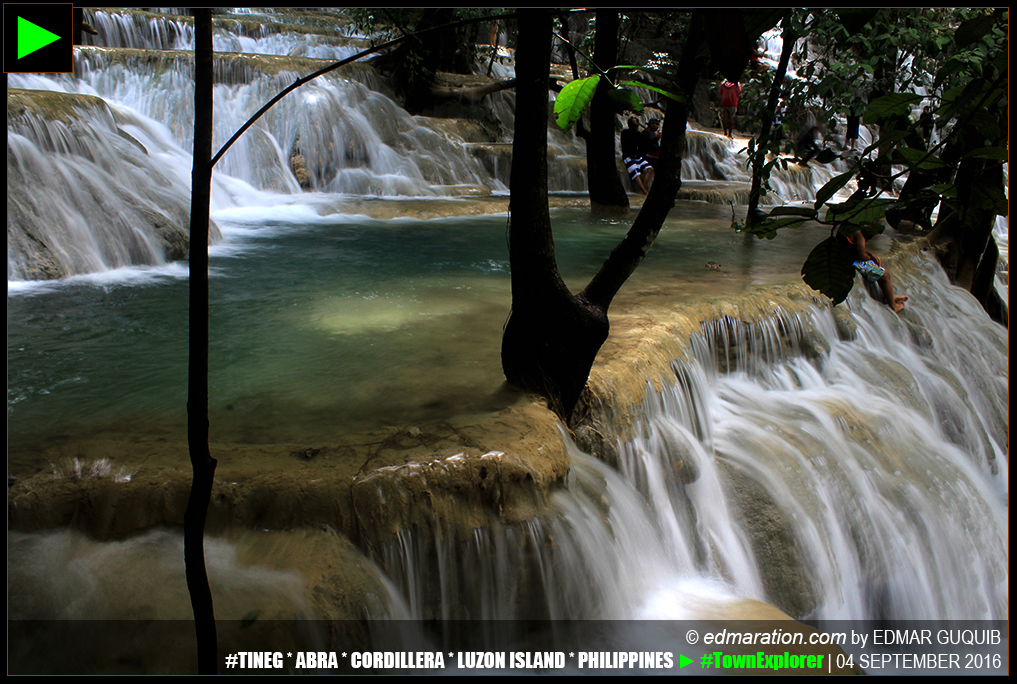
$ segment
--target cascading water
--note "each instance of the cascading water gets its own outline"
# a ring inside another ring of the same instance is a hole
[[[217,485],[229,514],[220,513],[210,561],[230,619],[241,620],[266,604],[288,617],[456,619],[687,619],[724,616],[744,598],[769,603],[798,619],[1000,619],[1008,616],[1008,355],[1006,335],[966,294],[948,285],[929,259],[913,254],[892,261],[897,288],[913,297],[900,318],[857,289],[836,315],[821,303],[801,305],[802,295],[764,294],[766,315],[738,316],[739,307],[803,260],[768,243],[746,244],[701,204],[683,207],[631,284],[634,325],[619,312],[616,331],[634,338],[654,320],[673,317],[676,291],[691,301],[720,296],[692,334],[662,341],[671,369],[665,381],[616,359],[606,372],[640,388],[635,408],[625,394],[602,396],[609,464],[583,453],[565,434],[552,439],[568,453],[568,475],[520,504],[503,479],[479,504],[470,497],[511,459],[503,451],[530,425],[514,423],[494,436],[466,429],[499,402],[496,333],[507,301],[502,218],[478,231],[465,221],[419,226],[336,217],[338,194],[396,198],[458,194],[457,186],[498,185],[509,166],[492,164],[455,124],[410,116],[392,101],[369,69],[357,65],[293,94],[224,158],[213,191],[213,212],[226,237],[213,251],[213,284],[225,333],[212,344],[219,361],[213,428],[222,430],[223,455],[255,464],[224,463]],[[181,343],[167,329],[183,310],[178,286],[153,278],[106,287],[78,280],[39,290],[20,281],[165,262],[183,248],[189,179],[189,61],[184,53],[153,53],[190,45],[189,24],[177,17],[94,13],[105,39],[134,50],[78,49],[74,77],[10,76],[11,86],[50,93],[8,93],[9,337],[10,502],[9,585],[14,619],[186,615],[175,532],[139,530],[176,522],[178,473],[162,458],[183,456],[177,445],[158,447],[176,431]],[[229,33],[219,26],[216,45],[248,53],[218,57],[216,94],[217,142],[293,78],[346,51],[341,40],[283,31]],[[556,228],[565,277],[578,282],[617,235],[616,224]],[[746,172],[728,142],[710,133],[692,132],[686,172],[691,179],[744,181]],[[165,587],[135,582],[137,605],[109,589],[140,566],[155,568]],[[236,539],[225,532],[241,526],[279,529],[288,551],[265,553],[267,532]],[[384,425],[363,433],[364,451],[331,442],[372,415]],[[302,156],[313,193],[302,193],[290,160]],[[554,153],[564,160],[580,158],[580,147],[562,139]],[[404,464],[404,442],[434,453]],[[59,450],[74,459],[48,467],[36,459]],[[791,179],[809,189],[822,179],[803,169]],[[106,542],[51,528],[77,524]],[[390,346],[390,339],[422,334],[417,347]],[[561,170],[558,185],[571,189],[583,176]],[[720,227],[724,238],[700,237],[698,224]],[[363,376],[361,385],[337,385],[332,375]],[[328,574],[339,556],[357,572]],[[317,632],[309,641],[328,651],[336,644]],[[396,288],[383,284],[386,268],[401,275]],[[724,271],[702,271],[706,260],[724,261]],[[788,200],[799,192],[792,183],[776,192]],[[75,200],[59,194],[63,184],[81,191]],[[126,521],[138,509],[162,511]],[[358,463],[336,475],[343,458]],[[44,232],[58,222],[75,230]]]
[[[102,100],[51,93],[42,96],[8,89],[8,280],[42,279],[108,270],[131,265],[156,265],[186,256],[188,247],[189,184],[181,173],[190,159],[162,136],[155,123],[123,112],[119,118]],[[213,227],[212,238],[218,239],[218,231]]]
[[[468,606],[467,614],[482,619],[698,618],[697,597],[748,597],[773,603],[796,617],[829,620],[1004,619],[1008,613],[1007,528],[1007,336],[966,293],[952,287],[919,256],[898,278],[912,297],[910,313],[902,320],[858,290],[849,301],[850,314],[839,325],[826,307],[749,324],[723,318],[693,338],[689,357],[673,362],[677,382],[660,390],[651,388],[631,427],[616,430],[636,436],[619,442],[620,473],[576,450],[571,451],[572,472],[566,490],[551,497],[548,513],[523,525],[505,526],[494,517],[465,542],[437,518],[423,535],[404,530],[386,551],[384,565],[410,599],[410,609],[417,617],[461,618],[452,606]]]
[[[911,311],[902,320],[857,291],[849,303],[855,329],[852,340],[842,341],[829,311],[815,311],[804,318],[781,316],[763,324],[743,325],[727,318],[693,339],[694,358],[675,367],[681,381],[647,403],[640,436],[624,447],[624,470],[638,483],[662,518],[661,529],[672,529],[668,512],[690,500],[696,522],[695,538],[716,549],[749,549],[743,540],[769,533],[790,535],[797,558],[779,558],[758,547],[756,571],[747,571],[732,560],[716,563],[740,591],[753,595],[761,576],[766,598],[793,611],[824,619],[1001,619],[1007,615],[1007,355],[1005,331],[981,313],[976,302],[929,270],[911,271],[903,282],[912,296]],[[725,480],[744,521],[733,525],[740,543],[721,543],[710,516],[722,494],[699,495],[702,480]],[[675,463],[691,459],[699,477],[693,488],[661,475]],[[797,599],[779,598],[795,574],[800,596],[812,594],[814,605],[794,607]],[[658,494],[653,483],[670,482],[670,491]]]
[[[382,82],[369,67],[353,65],[315,81],[280,102],[234,146],[218,164],[213,209],[278,203],[234,181],[241,180],[258,190],[299,196],[301,189],[323,193],[393,197],[473,194],[506,190],[509,165],[505,145],[478,140],[475,129],[440,120],[410,116],[386,95]],[[95,11],[89,16],[100,32],[89,40],[104,46],[76,48],[73,76],[11,75],[9,87],[87,95],[103,99],[115,121],[97,121],[94,116],[74,116],[75,137],[105,139],[107,161],[115,161],[120,185],[150,193],[153,178],[172,186],[172,198],[160,197],[153,215],[160,217],[146,233],[165,233],[163,224],[184,228],[180,207],[186,204],[192,119],[190,56],[186,52],[193,40],[189,19],[141,12]],[[294,15],[269,14],[260,21],[221,19],[217,29],[214,144],[221,145],[256,109],[299,76],[320,68],[327,61],[348,57],[364,40],[343,36],[339,30],[296,25]],[[79,167],[96,161],[76,148],[50,149],[46,133],[31,135],[54,125],[54,113],[28,108],[23,115],[35,120],[8,125],[14,160],[24,160],[28,143],[38,148],[30,175],[9,167],[8,196],[14,196],[13,231],[30,233],[32,237],[16,240],[10,280],[50,277],[114,268],[130,263],[155,264],[182,256],[180,246],[169,250],[156,244],[128,249],[126,256],[90,257],[87,264],[65,263],[66,249],[54,248],[53,264],[27,265],[36,238],[48,245],[55,231],[80,233],[97,222],[78,215],[56,216],[50,208],[68,202],[55,190],[36,193],[34,181],[60,177],[50,166]],[[710,133],[692,132],[683,170],[694,197],[723,203],[741,199],[745,188],[703,189],[696,180],[748,182],[747,167],[738,147]],[[585,188],[585,152],[575,137],[563,135],[551,127],[550,184],[552,190],[581,191]],[[775,174],[771,201],[794,201],[825,180],[826,170],[793,169]],[[487,97],[491,120],[511,122],[511,95],[500,93]],[[136,226],[139,219],[118,208],[114,223]],[[95,105],[68,97],[64,109],[93,110]],[[512,68],[498,63],[498,77],[510,78]],[[90,199],[103,195],[98,186],[88,193]]]

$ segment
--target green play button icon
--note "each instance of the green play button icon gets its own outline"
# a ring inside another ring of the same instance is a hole
[[[17,20],[17,57],[20,59],[60,39],[58,35],[19,16]]]
[[[74,23],[74,10],[71,4],[5,4],[3,9],[4,43],[3,69],[5,73],[67,73],[72,72]]]
[[[680,669],[685,667],[693,662],[691,659],[687,657],[682,654],[679,654],[679,667]]]

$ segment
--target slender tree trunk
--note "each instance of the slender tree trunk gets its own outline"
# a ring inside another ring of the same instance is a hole
[[[756,142],[756,150],[752,162],[752,178],[746,219],[746,223],[750,225],[755,221],[755,215],[758,210],[763,176],[763,168],[766,162],[766,154],[769,148],[772,125],[775,118],[784,80],[791,55],[798,37],[796,31],[790,27],[791,19],[790,15],[785,18],[785,28],[782,33],[783,42],[781,55],[768,98],[766,108],[767,115],[763,117],[759,135]]]
[[[956,242],[959,253],[955,271],[950,275],[954,284],[973,292],[973,286],[976,270],[990,240],[995,220],[995,211],[993,207],[985,205],[983,188],[994,187],[1002,194],[1003,181],[1002,166],[997,162],[978,159],[962,159],[956,179],[957,193],[958,218],[963,229],[957,234]]]
[[[189,272],[189,319],[188,416],[188,441],[193,474],[192,485],[185,515],[184,550],[186,577],[195,623],[199,674],[217,674],[217,640],[212,599],[205,566],[203,539],[216,462],[210,455],[208,443],[208,315],[208,257],[212,132],[212,22],[210,9],[194,9],[195,35],[195,114],[190,231]]]
[[[547,174],[548,68],[551,45],[551,13],[547,10],[520,9],[519,14],[519,42],[516,65],[517,78],[515,132],[510,188],[510,229],[509,248],[512,279],[512,309],[503,334],[502,363],[507,380],[512,384],[537,392],[545,397],[554,411],[567,420],[587,379],[592,361],[608,334],[608,324],[606,316],[580,302],[566,287],[557,269],[547,197]]]
[[[627,213],[629,209],[629,200],[619,176],[615,140],[615,105],[609,96],[610,86],[603,78],[598,86],[590,107],[590,135],[586,140],[588,175],[588,187],[592,211],[599,213]],[[618,48],[619,15],[617,11],[598,10],[596,16],[595,46],[593,59],[599,69],[609,72],[616,63]]]

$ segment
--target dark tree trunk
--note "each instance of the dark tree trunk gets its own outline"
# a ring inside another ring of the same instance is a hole
[[[985,204],[982,187],[995,187],[1002,193],[1002,167],[998,162],[978,159],[962,159],[956,179],[957,193],[957,216],[960,230],[954,235],[957,251],[954,271],[950,275],[954,284],[971,291],[978,265],[990,239],[995,220],[995,208]]]
[[[546,10],[519,10],[519,45],[516,58],[516,110],[510,190],[510,261],[512,277],[512,310],[504,331],[502,346],[502,366],[509,383],[537,392],[547,398],[552,409],[565,419],[570,414],[587,379],[592,361],[608,334],[608,320],[603,313],[585,305],[568,290],[557,269],[547,197],[547,100],[551,37],[551,13]]]
[[[688,108],[672,102],[664,119],[661,157],[654,185],[630,231],[581,295],[573,295],[563,283],[556,265],[546,186],[547,67],[550,55],[551,16],[547,10],[519,10],[520,37],[516,69],[518,79],[510,206],[510,260],[512,276],[512,311],[505,328],[502,346],[502,366],[509,383],[540,393],[558,415],[567,421],[586,383],[591,367],[609,331],[607,311],[615,294],[649,250],[675,200],[681,182],[680,173]],[[691,99],[700,67],[695,62],[704,27],[697,13],[679,67],[679,86]]]
[[[610,85],[602,79],[598,87],[590,107],[590,135],[586,139],[588,175],[588,187],[592,211],[600,213],[616,213],[629,211],[629,200],[619,176],[615,140],[615,106],[609,95]],[[596,16],[595,48],[593,58],[597,68],[609,73],[616,63],[618,48],[619,15],[617,11],[598,10]]]
[[[213,606],[204,560],[203,539],[216,462],[210,455],[208,444],[208,251],[212,131],[212,22],[210,9],[195,9],[194,13],[195,33],[195,113],[189,260],[189,352],[187,413],[188,417],[188,441],[193,474],[192,485],[185,515],[184,544],[185,569],[195,622],[199,674],[217,674],[217,642]]]
[[[994,237],[989,237],[988,243],[976,270],[971,289],[971,293],[975,296],[992,319],[1008,328],[1008,307],[995,288],[996,270],[999,258],[999,250]]]
[[[947,144],[940,158],[949,167],[956,165],[956,174],[953,178],[957,193],[955,198],[942,200],[939,210],[939,216],[927,240],[937,248],[939,260],[952,283],[971,292],[995,321],[1008,325],[1008,309],[994,287],[996,266],[998,261],[998,248],[992,236],[999,201],[1005,196],[1003,168],[1001,161],[967,156],[974,150],[993,144],[1004,148],[1007,143],[1007,119],[1005,109],[999,119],[1001,134],[997,140],[989,140],[974,127],[963,127]],[[939,182],[949,182],[949,178],[936,174],[932,179]]]

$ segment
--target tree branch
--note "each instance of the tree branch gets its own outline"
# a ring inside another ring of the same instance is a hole
[[[663,121],[659,162],[655,168],[653,184],[641,210],[626,236],[615,248],[598,272],[579,296],[593,306],[606,312],[614,297],[651,248],[670,210],[674,206],[677,193],[681,186],[681,164],[685,145],[688,111],[688,104],[670,101]],[[699,75],[698,53],[705,36],[702,12],[696,9],[693,14],[691,27],[678,66],[677,84],[687,101],[691,101]]]
[[[791,16],[789,13],[785,19],[787,25],[782,34],[783,41],[782,50],[777,70],[768,96],[767,107],[768,116],[764,117],[761,127],[752,161],[752,178],[750,190],[748,207],[746,215],[746,223],[751,225],[755,220],[755,214],[758,208],[761,191],[763,169],[770,140],[770,135],[790,57],[798,37],[797,33],[791,25]]]
[[[462,99],[472,102],[478,102],[488,95],[510,89],[515,88],[518,82],[517,79],[513,78],[481,86],[452,88],[444,86],[432,86],[431,92],[436,98],[445,99]]]
[[[425,29],[372,47],[303,77],[299,78],[271,99],[260,109],[239,129],[229,139],[212,158],[211,163],[213,167],[238,139],[273,106],[291,92],[299,87],[312,80],[371,54],[377,53],[411,38],[417,39],[421,35],[433,31],[473,24],[494,19],[502,19],[513,18],[515,14],[499,14],[453,22]]]

